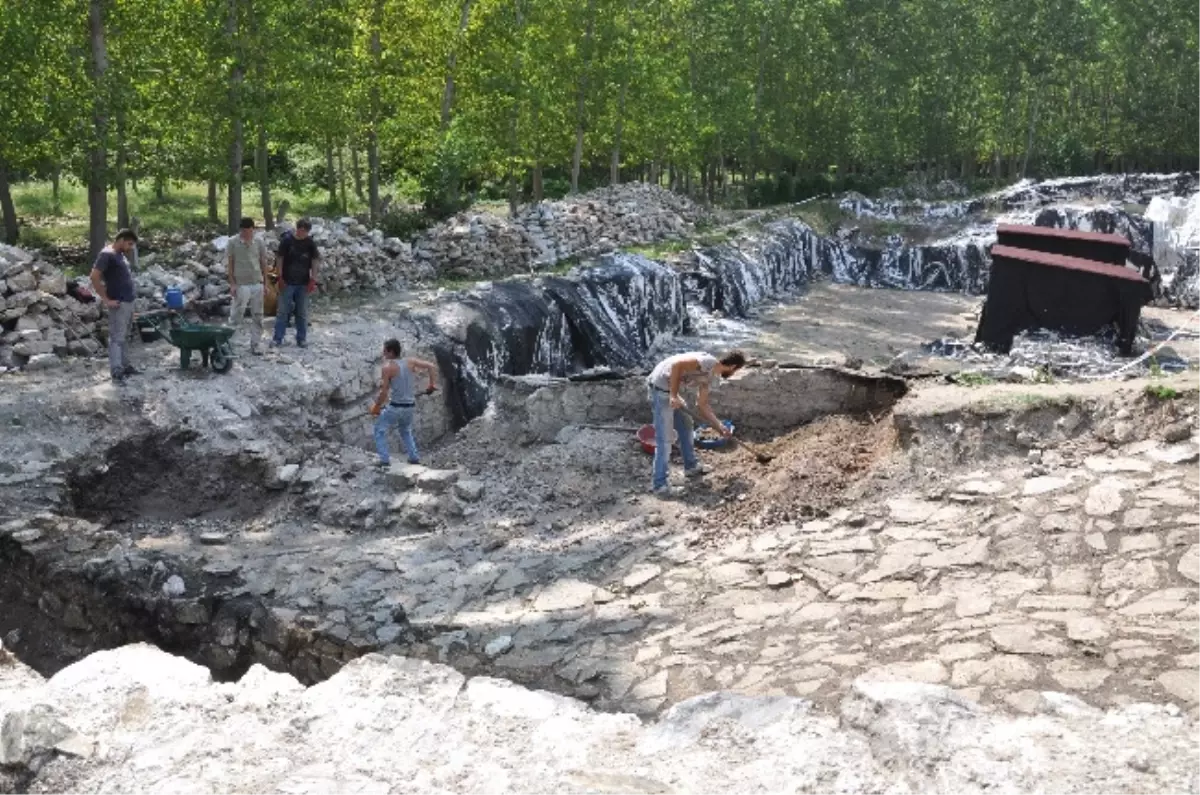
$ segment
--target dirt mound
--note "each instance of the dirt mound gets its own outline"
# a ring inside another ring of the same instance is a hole
[[[723,538],[740,527],[753,527],[822,516],[854,495],[853,488],[895,449],[896,434],[890,419],[839,415],[823,418],[755,447],[775,457],[768,465],[758,463],[753,452],[741,445],[720,453],[721,459],[711,478],[713,488],[725,498],[715,509],[716,517],[710,526],[722,528],[717,532]]]

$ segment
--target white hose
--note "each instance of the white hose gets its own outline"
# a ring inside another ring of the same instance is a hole
[[[1155,354],[1159,350],[1178,335],[1185,330],[1186,326],[1181,326],[1176,329],[1165,339],[1160,342],[1141,356],[1115,370],[1108,373],[1096,375],[1083,375],[1082,378],[1092,380],[1098,380],[1112,377],[1136,365]],[[1192,320],[1200,319],[1200,310],[1192,318]]]

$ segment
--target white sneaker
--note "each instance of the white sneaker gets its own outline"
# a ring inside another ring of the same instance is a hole
[[[677,486],[666,485],[664,486],[656,487],[652,489],[653,495],[659,497],[677,497],[683,495],[683,489]]]
[[[698,464],[695,468],[689,470],[685,470],[685,477],[690,478],[696,478],[707,474],[709,470],[702,464]]]

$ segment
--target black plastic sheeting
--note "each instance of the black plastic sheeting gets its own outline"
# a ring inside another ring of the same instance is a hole
[[[595,267],[573,271],[570,275],[494,282],[491,286],[453,295],[431,309],[402,319],[433,351],[446,382],[445,399],[457,427],[485,412],[497,376],[537,373],[563,377],[599,366],[625,371],[647,366],[646,356],[662,337],[689,333],[686,303],[733,317],[747,317],[763,300],[802,289],[817,276],[848,285],[983,294],[988,288],[992,265],[988,249],[992,240],[985,233],[926,245],[896,245],[874,249],[824,237],[797,220],[780,220],[765,226],[754,244],[709,246],[696,252],[696,266],[682,272],[628,252],[606,257]],[[1144,275],[1158,279],[1153,268],[1151,226],[1127,214],[1101,209],[1050,208],[1037,215],[1038,226],[1086,229],[1122,235],[1130,240],[1132,261],[1145,265]],[[1104,317],[1123,315],[1142,293],[1113,296],[1100,289]],[[1044,309],[1034,300],[1013,299],[1023,312]],[[1071,327],[1093,327],[1092,319],[1085,318]],[[1002,343],[1008,329],[995,333]]]
[[[681,280],[671,268],[640,256],[621,254],[605,258],[599,265],[568,276],[498,282],[478,290],[450,297],[432,310],[407,318],[416,325],[417,337],[430,345],[447,385],[445,399],[457,428],[485,412],[493,385],[499,376],[543,373],[560,377],[591,368],[629,369],[639,367],[648,351],[664,336],[685,333],[687,323]]]

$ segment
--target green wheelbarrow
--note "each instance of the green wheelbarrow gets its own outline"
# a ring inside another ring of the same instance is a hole
[[[199,351],[202,357],[203,366],[217,373],[226,373],[232,368],[234,357],[233,348],[230,341],[235,329],[225,326],[187,323],[174,311],[163,310],[145,313],[138,316],[137,323],[142,340],[147,342],[160,337],[180,349],[180,369],[188,369],[193,351]]]

